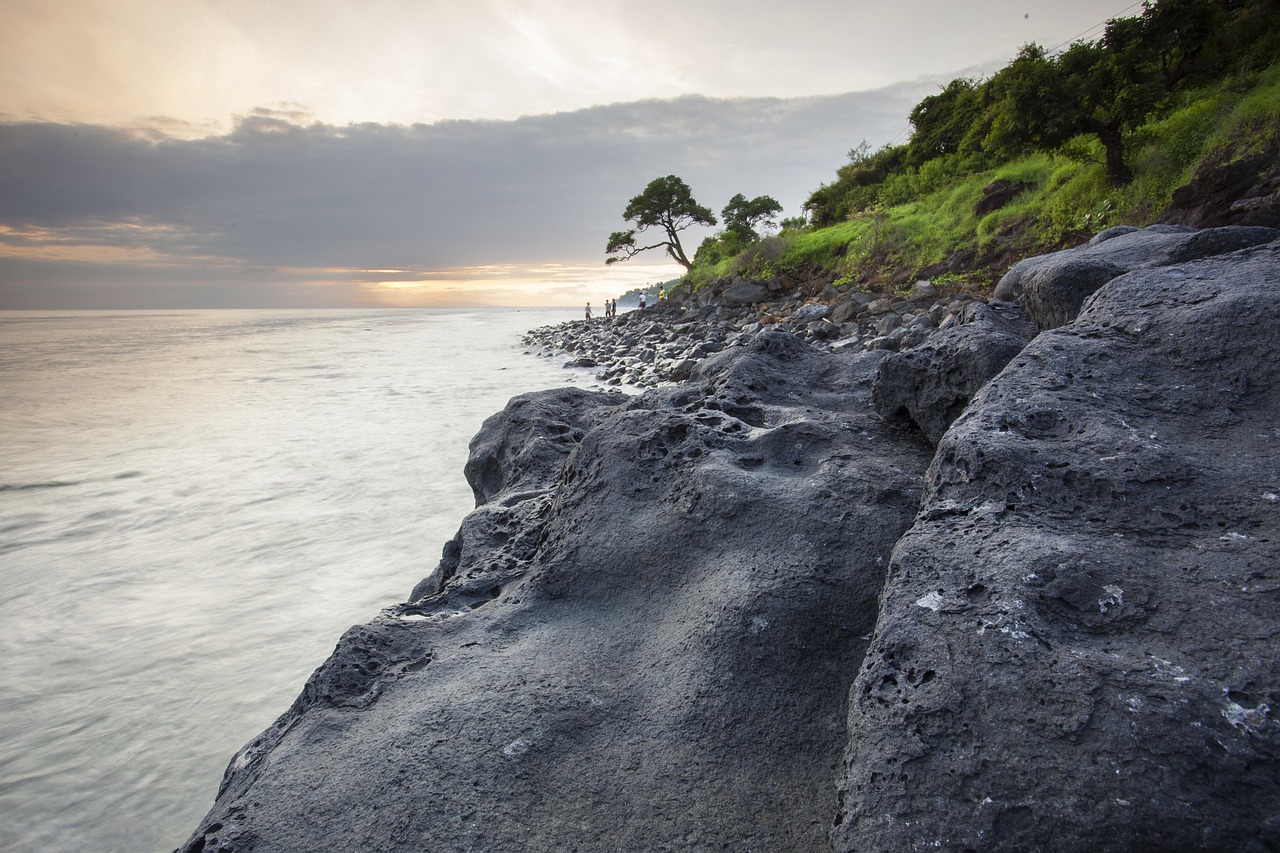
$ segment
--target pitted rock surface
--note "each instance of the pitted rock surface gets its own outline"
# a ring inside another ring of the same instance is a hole
[[[895,549],[875,638],[851,693],[850,744],[834,841],[837,850],[1053,851],[1272,850],[1280,839],[1280,466],[1280,243],[1220,257],[1121,276],[1097,292],[1075,323],[1038,336],[973,402],[942,440],[930,471],[921,516]]]
[[[697,323],[671,328],[644,316],[609,324],[617,346],[689,347],[684,382],[631,397],[566,389],[517,397],[476,436],[466,471],[478,505],[406,603],[347,633],[287,713],[232,760],[213,809],[183,851],[422,850],[1261,851],[1280,849],[1280,340],[1280,242],[1258,243],[1259,229],[1174,230],[1111,229],[1086,247],[1039,260],[1011,279],[1020,306],[1064,322],[1037,335],[1017,305],[948,302],[909,311],[888,301],[854,349],[823,351],[800,340],[820,337],[795,317],[766,328],[742,315],[694,356]],[[1105,267],[1116,272],[1076,309],[1025,289],[1044,271]]]
[[[881,354],[839,355],[818,352],[787,333],[774,333],[702,364],[696,381],[618,403],[613,396],[548,392],[519,398],[478,436],[467,471],[483,505],[467,520],[436,575],[415,589],[414,600],[349,633],[288,715],[232,763],[221,798],[186,849],[262,850],[825,850],[836,803],[836,781],[845,735],[846,694],[874,624],[889,549],[913,519],[931,450],[917,437],[886,428],[869,410],[870,383]]]
[[[964,310],[958,322],[935,334],[919,346],[888,356],[882,364],[873,385],[873,403],[878,413],[890,423],[919,428],[931,444],[936,445],[951,424],[963,411],[973,396],[993,378],[1025,347],[1033,333],[1024,313],[1016,303],[973,303]]]

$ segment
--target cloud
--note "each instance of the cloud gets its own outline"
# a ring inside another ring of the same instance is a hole
[[[163,125],[127,127],[31,122],[0,123],[0,307],[31,303],[42,287],[58,286],[63,294],[96,288],[94,303],[130,278],[132,298],[172,281],[185,299],[225,305],[229,294],[256,293],[255,302],[303,299],[318,270],[327,271],[314,291],[325,305],[335,298],[369,298],[371,287],[358,271],[395,269],[411,280],[465,280],[464,270],[494,265],[545,275],[549,264],[596,269],[604,280],[603,246],[628,199],[655,177],[677,173],[689,183],[699,201],[717,211],[733,193],[774,195],[793,216],[806,196],[834,174],[849,149],[865,139],[877,146],[904,132],[909,108],[937,85],[933,80],[868,92],[804,98],[714,99],[696,96],[626,103],[507,121],[450,121],[412,125],[316,123],[297,110],[260,110],[238,117],[231,133],[192,139],[166,136]],[[516,274],[506,278],[529,288],[542,279]],[[255,278],[257,291],[244,287],[244,276]]]
[[[899,0],[893,3],[793,0],[783,12],[772,0],[482,0],[464,3],[454,0],[107,0],[6,0],[0,36],[0,112],[22,118],[127,123],[142,115],[169,115],[201,126],[255,103],[304,102],[324,121],[431,121],[442,118],[514,118],[523,114],[561,112],[601,104],[698,93],[716,97],[814,95],[866,89],[988,61],[1007,61],[1028,40],[1054,45],[1091,31],[1110,16],[1140,7],[1129,0],[969,0]]]

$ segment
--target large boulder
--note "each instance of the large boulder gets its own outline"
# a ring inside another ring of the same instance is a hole
[[[739,280],[724,288],[720,296],[721,304],[728,307],[740,307],[768,300],[771,296],[769,288],[765,285],[749,281]]]
[[[1234,226],[1201,230],[1175,225],[1156,225],[1141,229],[1130,226],[1119,226],[1100,233],[1086,245],[1077,249],[1028,258],[1017,263],[1002,278],[992,295],[994,300],[1022,302],[1038,330],[1052,329],[1070,322],[1076,317],[1088,296],[1117,276],[1133,270],[1165,266],[1226,253],[1280,239],[1280,231],[1271,228]]]
[[[827,848],[844,734],[846,693],[864,656],[891,547],[914,518],[931,450],[918,437],[887,428],[869,411],[870,384],[881,355],[836,356],[811,349],[786,332],[762,332],[752,344],[702,361],[688,385],[659,389],[620,405],[612,397],[556,392],[525,396],[484,428],[467,469],[482,506],[467,521],[435,577],[417,588],[412,600],[349,632],[285,717],[233,759],[217,802],[184,850],[273,851],[355,850],[512,851],[617,850],[821,850]]]
[[[981,197],[974,207],[974,215],[980,217],[984,216],[1005,206],[1022,193],[1030,189],[1032,185],[1027,182],[997,179],[983,188]]]
[[[1280,385],[1280,242],[1220,257],[1123,275],[1099,290],[1073,324],[1040,335],[979,394],[943,438],[931,467],[920,518],[896,547],[872,646],[850,694],[850,745],[833,839],[837,850],[1053,851],[1274,850],[1280,846]]]
[[[894,425],[918,427],[932,445],[936,445],[952,422],[962,413],[972,397],[1025,347],[1031,336],[1031,330],[1023,312],[1015,303],[994,303],[990,305],[976,302],[964,307],[955,324],[934,334],[917,347],[888,355],[881,364],[873,385],[873,404],[878,414]]]

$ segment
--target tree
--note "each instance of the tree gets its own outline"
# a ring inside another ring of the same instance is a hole
[[[1129,61],[1133,55],[1110,46],[1104,43],[1077,42],[1057,57],[1050,57],[1035,43],[1024,47],[1016,59],[992,79],[992,87],[1004,99],[990,137],[1007,150],[1025,146],[1045,151],[1054,151],[1077,135],[1094,134],[1104,146],[1107,178],[1114,184],[1124,184],[1133,178],[1125,159],[1124,134],[1138,126],[1150,116],[1163,94],[1154,77]],[[1119,36],[1125,25],[1112,21],[1108,32]]]
[[[742,193],[734,195],[722,210],[722,215],[726,230],[742,243],[750,243],[758,240],[759,236],[755,229],[759,225],[765,223],[773,223],[774,219],[782,210],[781,204],[771,197],[764,194],[748,201]]]
[[[907,165],[918,166],[934,158],[959,153],[966,136],[982,116],[983,109],[981,84],[970,78],[953,79],[939,94],[925,97],[912,111],[909,118],[914,130],[908,146]]]
[[[642,193],[632,198],[623,213],[623,219],[636,225],[634,229],[614,232],[610,235],[606,249],[608,265],[627,260],[644,251],[664,247],[669,256],[685,267],[688,272],[693,267],[679,240],[679,232],[697,224],[713,226],[718,223],[712,212],[695,201],[687,184],[677,176],[670,175],[651,181]],[[666,238],[644,246],[637,245],[636,234],[650,228],[656,228]]]

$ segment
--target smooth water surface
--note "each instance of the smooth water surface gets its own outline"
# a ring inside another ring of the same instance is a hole
[[[0,849],[19,851],[162,851],[179,846],[211,805],[223,769],[233,753],[284,711],[345,629],[406,598],[413,585],[429,572],[474,499],[461,474],[470,436],[515,393],[590,380],[520,352],[520,332],[571,317],[569,311],[192,311],[174,312],[0,313],[0,805]]]

